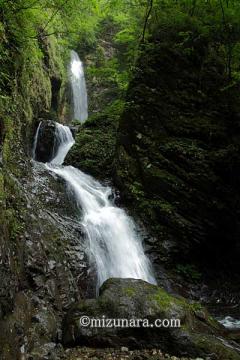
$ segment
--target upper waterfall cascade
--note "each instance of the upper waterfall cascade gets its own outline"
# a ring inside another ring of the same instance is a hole
[[[88,117],[88,107],[87,92],[85,80],[84,71],[83,65],[77,53],[72,50],[71,52],[70,75],[71,86],[72,90],[73,102],[73,115],[75,120],[79,120],[80,122],[84,122]]]

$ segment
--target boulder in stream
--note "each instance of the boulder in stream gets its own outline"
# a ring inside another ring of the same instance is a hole
[[[112,278],[107,280],[100,289],[99,298],[83,300],[74,305],[65,318],[63,329],[63,339],[65,346],[86,345],[92,347],[119,347],[124,346],[132,349],[145,348],[159,348],[174,355],[185,356],[198,356],[221,360],[231,359],[235,360],[240,359],[240,352],[236,349],[237,345],[233,343],[229,344],[222,336],[223,330],[220,324],[212,318],[200,304],[189,302],[183,298],[171,295],[161,288],[141,280]],[[131,326],[136,319],[144,319],[145,323],[154,324],[157,319],[179,320],[181,327],[162,327],[152,326],[146,327],[142,325],[135,327]],[[130,319],[129,326],[107,326],[109,319]],[[91,321],[91,325],[86,326],[87,321]]]

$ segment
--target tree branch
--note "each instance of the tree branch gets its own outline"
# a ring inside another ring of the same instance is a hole
[[[142,41],[144,44],[145,40],[145,35],[147,27],[148,22],[153,6],[153,0],[149,0],[149,6],[147,11],[146,14],[144,25],[142,36]]]
[[[222,0],[219,0],[220,5],[222,14],[223,28],[224,26],[227,36],[227,46],[226,44],[227,50],[227,67],[228,77],[230,81],[232,77],[232,52],[234,47],[231,40],[231,35],[229,27],[227,23],[225,13],[223,4]]]
[[[49,24],[54,18],[63,8],[70,0],[65,0],[56,10],[49,19],[43,28],[43,31],[45,31]]]

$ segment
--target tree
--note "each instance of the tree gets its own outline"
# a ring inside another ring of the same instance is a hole
[[[146,13],[144,24],[142,38],[142,42],[146,41],[145,40],[145,35],[147,27],[148,21],[150,17],[153,7],[153,0],[148,0],[148,7]]]

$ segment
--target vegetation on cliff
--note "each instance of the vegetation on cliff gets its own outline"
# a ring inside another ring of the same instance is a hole
[[[34,166],[30,160],[34,133],[40,120],[57,120],[70,123],[68,73],[69,49],[75,48],[85,63],[89,95],[90,119],[78,129],[75,145],[65,161],[102,180],[111,180],[121,191],[121,201],[135,217],[140,219],[149,233],[145,243],[148,252],[154,263],[157,277],[161,280],[163,264],[186,280],[195,284],[214,267],[224,273],[239,276],[238,260],[240,253],[239,190],[240,170],[240,100],[239,96],[240,68],[240,2],[232,0],[127,0],[42,0],[0,0],[0,274],[0,357],[7,360],[18,359],[23,351],[35,360],[53,357],[64,358],[62,343],[62,319],[71,303],[87,296],[92,296],[94,284],[88,271],[83,246],[79,246],[78,239],[83,239],[82,229],[75,220],[75,209],[64,196],[59,195],[65,184],[57,178],[49,176],[41,166]],[[190,334],[195,354],[217,354],[238,360],[239,355],[208,335],[204,336],[195,330]],[[181,303],[188,321],[201,323],[195,308],[186,306],[187,302],[171,296],[162,289],[153,288],[158,292],[145,301],[162,308]],[[129,306],[132,300],[141,302],[144,288],[140,283],[140,297],[135,299],[135,287],[127,287],[121,295]],[[114,298],[108,309],[110,316],[114,311]],[[207,325],[212,326],[211,317],[207,317]],[[182,344],[176,338],[176,349]],[[101,300],[88,300],[96,305]],[[166,342],[162,348],[172,347]]]
[[[116,141],[115,131],[111,132],[111,113],[98,115],[100,121],[91,127],[91,118],[79,133],[76,145],[69,154],[69,159],[76,165],[99,177],[109,177],[112,173],[114,182],[121,190],[123,200],[142,220],[158,241],[150,244],[155,261],[173,266],[177,263],[177,272],[194,281],[200,278],[200,273],[195,267],[195,263],[207,262],[218,268],[226,261],[226,271],[231,264],[237,269],[238,258],[239,216],[238,212],[239,194],[238,188],[239,170],[239,47],[240,36],[238,22],[240,9],[237,1],[217,1],[208,2],[202,1],[157,1],[149,2],[150,7],[145,8],[145,15],[149,14],[147,21],[146,32],[143,37],[139,37],[140,46],[134,48],[136,61],[131,63],[131,74],[125,107],[122,113]],[[96,170],[96,164],[93,159],[99,159],[99,147],[94,144],[101,142],[101,171]],[[85,131],[90,131],[93,142],[86,147],[84,137]],[[103,128],[108,140],[101,141],[102,133],[98,130]],[[137,25],[138,33],[144,28]],[[104,118],[109,125],[104,128]],[[114,159],[108,154],[114,154]]]

